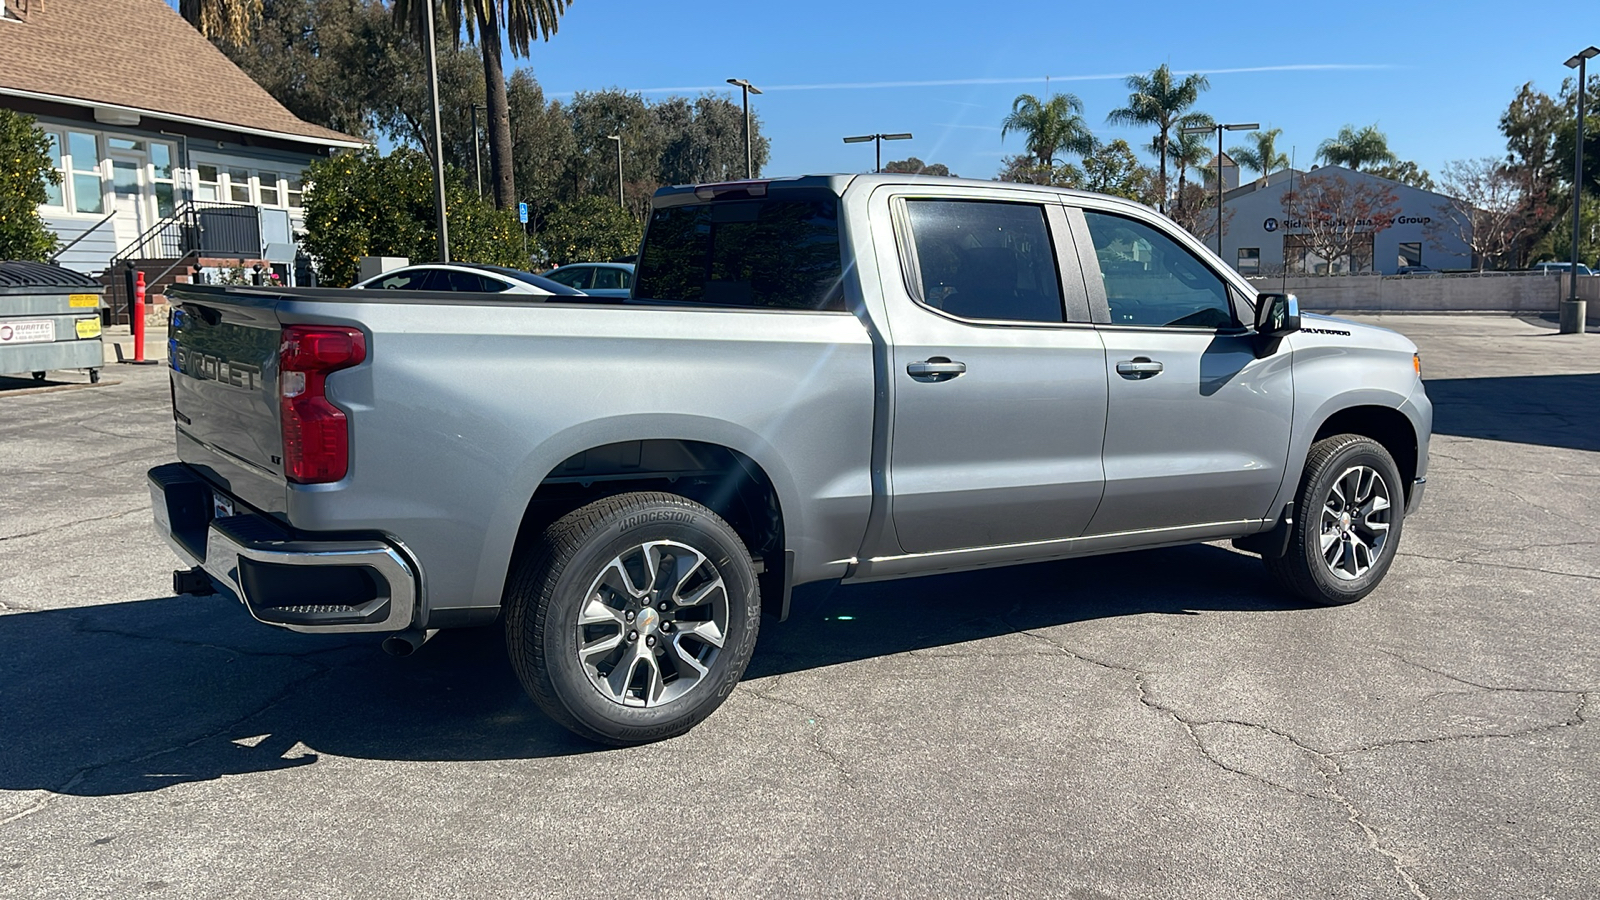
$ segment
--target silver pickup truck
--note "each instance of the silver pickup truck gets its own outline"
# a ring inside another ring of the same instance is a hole
[[[598,742],[632,744],[683,733],[712,712],[742,677],[763,615],[784,618],[795,585],[890,579],[1220,539],[1261,556],[1278,585],[1314,603],[1350,603],[1373,591],[1393,561],[1405,516],[1422,498],[1432,417],[1414,345],[1391,331],[1300,313],[1292,295],[1260,294],[1191,236],[1148,208],[1114,198],[1034,186],[882,175],[822,176],[665,188],[656,195],[630,299],[377,291],[175,287],[170,359],[178,460],[149,472],[157,527],[192,568],[175,573],[175,591],[235,596],[256,620],[304,632],[380,632],[394,651],[412,650],[437,629],[503,623],[510,655],[525,690],[556,721]]]

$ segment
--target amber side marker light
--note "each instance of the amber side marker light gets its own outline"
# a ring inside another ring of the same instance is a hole
[[[1413,353],[1414,368],[1416,373],[1420,378],[1421,370],[1420,353]]]

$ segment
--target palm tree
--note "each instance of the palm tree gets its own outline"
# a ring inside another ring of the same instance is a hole
[[[1128,125],[1153,125],[1159,128],[1154,144],[1160,160],[1159,181],[1162,210],[1167,194],[1167,149],[1171,130],[1200,122],[1185,123],[1186,114],[1197,101],[1199,93],[1209,88],[1208,78],[1200,74],[1190,74],[1175,82],[1170,66],[1164,63],[1148,75],[1131,75],[1124,82],[1131,92],[1127,106],[1112,111],[1108,116],[1108,123]]]
[[[1081,154],[1092,153],[1095,147],[1095,139],[1081,116],[1083,108],[1080,98],[1070,93],[1056,94],[1041,102],[1036,96],[1025,93],[1015,97],[1012,112],[1002,121],[1002,138],[1014,130],[1025,133],[1028,152],[1034,156],[1040,168],[1055,170],[1057,153],[1065,152]]]
[[[1345,166],[1353,170],[1359,170],[1361,166],[1376,163],[1395,163],[1398,157],[1388,149],[1386,136],[1373,125],[1357,129],[1350,125],[1344,125],[1334,138],[1326,139],[1318,146],[1317,157],[1326,163]]]
[[[1184,134],[1180,133],[1173,138],[1168,146],[1169,155],[1178,174],[1177,197],[1183,197],[1186,184],[1186,173],[1191,167],[1204,172],[1202,166],[1212,152],[1205,135],[1199,134]],[[1154,140],[1151,149],[1156,149]]]
[[[238,45],[247,42],[251,36],[256,22],[262,14],[262,0],[179,0],[179,14],[207,37],[229,44]]]
[[[484,67],[491,171],[496,206],[501,209],[511,208],[517,201],[513,172],[512,147],[506,84],[502,62],[502,45],[508,39],[513,55],[527,57],[535,36],[546,40],[558,30],[559,18],[572,0],[394,0],[393,14],[397,22],[409,23],[420,34],[424,16],[438,3],[449,32],[459,37],[464,25],[469,39],[474,40],[480,49]]]
[[[1275,170],[1287,167],[1290,163],[1289,157],[1276,150],[1275,142],[1282,132],[1282,128],[1274,128],[1264,131],[1252,131],[1246,137],[1252,144],[1230,148],[1228,152],[1237,163],[1264,176]]]

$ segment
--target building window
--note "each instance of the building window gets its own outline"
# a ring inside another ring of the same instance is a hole
[[[79,213],[100,214],[104,212],[104,203],[98,143],[95,135],[90,133],[68,132],[68,149],[74,210]]]
[[[1415,267],[1422,266],[1422,242],[1406,242],[1398,244],[1398,265],[1402,267],[1410,266]]]
[[[248,204],[252,202],[250,172],[245,169],[230,168],[228,172],[230,201]]]
[[[175,174],[172,162],[172,145],[164,143],[151,143],[150,148],[152,183],[158,211],[158,217],[163,218],[173,215],[175,208]]]
[[[291,208],[297,209],[302,207],[303,191],[303,181],[301,175],[290,175],[285,177],[287,205]]]
[[[144,142],[126,138],[108,137],[107,142],[109,149],[115,150],[144,151]]]
[[[46,198],[44,205],[52,207],[62,207],[66,206],[65,195],[67,176],[63,166],[63,158],[60,134],[46,132],[49,157],[53,168],[61,179],[61,183],[55,184],[45,184]]]
[[[1260,248],[1239,248],[1238,253],[1237,268],[1240,273],[1246,275],[1255,275],[1260,273]]]
[[[259,172],[257,176],[259,189],[260,204],[264,206],[279,206],[279,199],[278,177],[275,173]]]
[[[217,165],[199,164],[196,168],[197,177],[196,194],[196,200],[214,202],[220,200],[220,175]]]

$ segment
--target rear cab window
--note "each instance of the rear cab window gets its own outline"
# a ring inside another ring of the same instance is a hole
[[[656,208],[652,213],[635,275],[634,298],[718,307],[826,311],[844,311],[838,198],[824,189],[775,190],[769,196],[750,196],[740,191],[738,199],[720,199]]]

